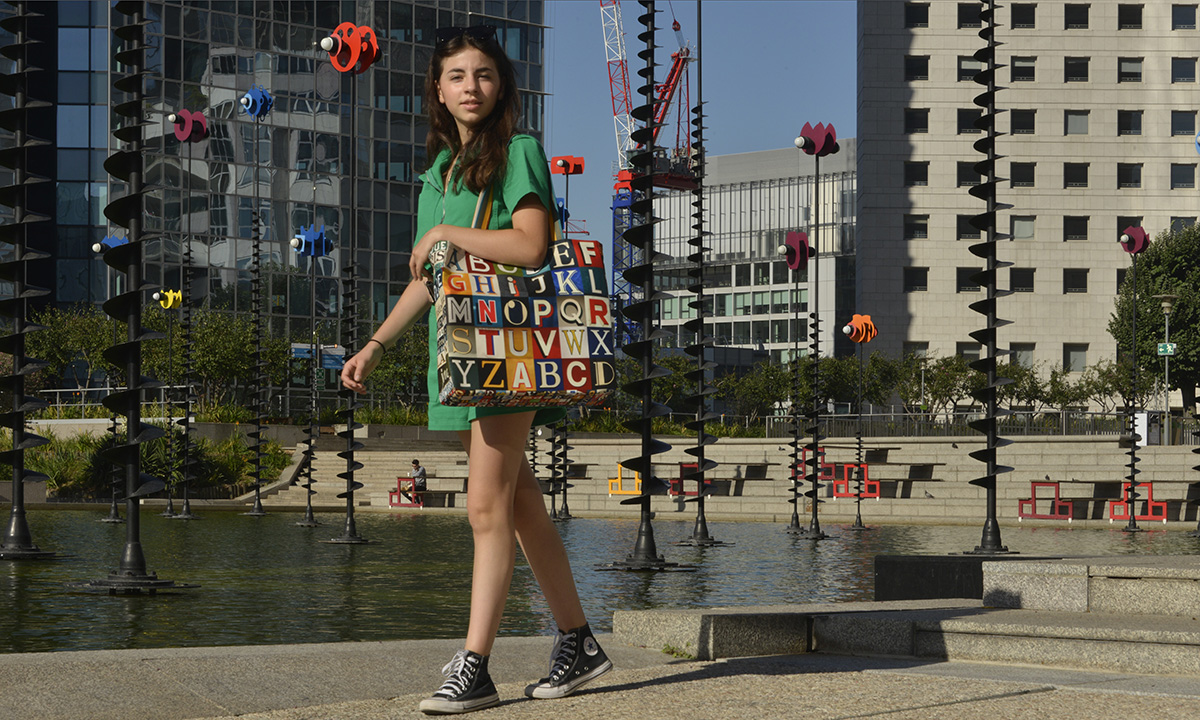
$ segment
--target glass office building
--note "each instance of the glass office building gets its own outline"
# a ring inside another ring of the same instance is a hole
[[[543,3],[539,0],[435,0],[407,2],[360,0],[171,0],[146,3],[147,32],[146,129],[146,230],[162,236],[145,247],[146,282],[179,289],[185,250],[190,247],[194,269],[192,306],[232,312],[249,312],[252,222],[257,208],[263,240],[264,289],[273,332],[307,342],[312,336],[308,263],[287,245],[303,225],[323,226],[335,250],[317,266],[316,313],[322,342],[338,342],[343,277],[351,260],[359,265],[359,301],[373,320],[381,320],[408,281],[420,173],[426,165],[422,98],[424,75],[437,26],[492,24],[514,64],[525,101],[523,127],[540,138],[543,118]],[[35,3],[56,45],[43,80],[52,85],[54,129],[40,133],[55,144],[53,167],[36,169],[54,183],[54,219],[37,230],[53,234],[54,304],[103,303],[117,279],[90,247],[113,230],[102,215],[104,206],[123,191],[102,167],[112,145],[110,94],[115,71],[113,26],[127,22],[127,15],[112,15],[108,0]],[[380,44],[379,60],[363,75],[338,73],[316,43],[344,20],[373,28]],[[209,137],[196,143],[179,143],[166,116],[180,108],[206,115]],[[242,110],[239,99],[255,84],[274,97],[273,111],[258,123]],[[357,229],[357,255],[351,259],[348,245],[351,222]],[[356,207],[350,207],[350,175],[358,178]]]

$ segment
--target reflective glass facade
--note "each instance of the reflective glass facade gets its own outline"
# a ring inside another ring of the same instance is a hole
[[[359,264],[360,302],[373,320],[381,320],[407,281],[420,173],[425,165],[422,87],[435,27],[492,24],[515,66],[525,102],[524,128],[540,138],[543,119],[543,4],[540,0],[391,2],[380,0],[179,0],[148,3],[146,179],[152,190],[146,208],[146,229],[163,237],[146,245],[146,282],[179,288],[185,243],[193,255],[195,305],[241,313],[250,310],[251,225],[257,197],[264,251],[264,282],[272,331],[307,342],[312,333],[307,262],[287,245],[302,225],[323,225],[336,250],[317,264],[316,311],[322,342],[338,342],[342,279],[351,260]],[[112,277],[90,245],[111,233],[102,208],[122,191],[102,168],[111,146],[109,96],[113,74],[113,40],[108,1],[45,3],[55,28],[57,65],[46,73],[55,84],[55,162],[53,168],[56,200],[54,301],[60,304],[106,301]],[[337,72],[315,43],[344,20],[372,27],[380,43],[380,58],[365,74],[354,76]],[[176,140],[166,116],[181,108],[207,117],[209,138],[187,145]],[[274,96],[273,111],[259,124],[242,111],[239,100],[255,84]],[[351,222],[357,227],[358,254],[352,259],[347,246]],[[356,207],[349,207],[351,161],[358,180]],[[352,122],[358,146],[351,147]]]

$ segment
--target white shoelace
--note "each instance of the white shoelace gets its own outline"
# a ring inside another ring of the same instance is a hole
[[[566,674],[574,658],[576,645],[576,633],[570,633],[560,634],[556,637],[553,649],[550,670],[550,679],[557,679]]]
[[[476,664],[468,661],[466,650],[460,650],[455,655],[442,669],[442,673],[447,679],[443,685],[436,694],[444,694],[452,696],[458,695],[463,693],[472,680],[473,672],[476,668]]]

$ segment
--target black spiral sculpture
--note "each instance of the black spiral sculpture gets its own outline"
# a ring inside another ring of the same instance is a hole
[[[790,483],[789,491],[791,496],[788,501],[792,506],[790,521],[786,529],[789,534],[802,534],[806,531],[799,520],[799,510],[802,504],[804,475],[801,471],[804,424],[801,411],[803,378],[800,360],[801,338],[797,331],[801,324],[800,302],[793,297],[792,305],[793,313],[792,354],[791,361],[790,426],[791,434],[788,471]],[[812,252],[805,232],[787,232],[785,243],[777,250],[794,276],[796,285],[800,283],[799,272],[806,269]]]
[[[100,522],[107,523],[124,523],[125,519],[121,517],[119,510],[119,499],[124,478],[122,468],[116,464],[106,460],[112,493],[110,510],[109,515],[101,519]],[[114,445],[120,442],[120,429],[118,417],[115,413],[110,418],[110,424],[107,430],[109,445]]]
[[[567,430],[565,421],[560,421],[553,426],[554,457],[553,464],[554,469],[551,489],[553,510],[553,494],[562,495],[557,510],[553,518],[561,521],[573,518],[569,508],[568,497],[568,489],[573,486],[569,484],[570,450],[575,449],[569,445],[569,434]]]
[[[28,300],[48,295],[48,290],[29,284],[26,280],[28,263],[49,257],[32,246],[29,226],[49,220],[48,216],[31,211],[26,189],[47,180],[30,171],[29,149],[50,144],[29,131],[35,127],[49,127],[42,116],[51,104],[30,98],[30,87],[41,72],[29,62],[30,48],[40,41],[30,35],[30,22],[41,16],[30,11],[28,2],[10,2],[15,12],[0,21],[0,27],[13,35],[14,43],[0,49],[0,53],[15,63],[11,73],[0,77],[0,92],[13,98],[12,108],[0,111],[0,126],[14,134],[12,143],[0,151],[0,165],[12,170],[12,184],[0,187],[0,203],[12,209],[12,221],[0,227],[0,241],[12,248],[0,265],[0,279],[11,284],[12,294],[0,301],[0,316],[6,319],[7,334],[0,336],[0,351],[12,355],[12,370],[0,379],[0,385],[11,397],[11,409],[0,413],[0,424],[11,430],[11,449],[0,452],[0,462],[12,466],[12,492],[10,520],[0,547],[0,560],[51,559],[56,553],[40,549],[34,542],[26,519],[23,484],[28,481],[46,481],[46,475],[25,469],[25,450],[49,443],[46,439],[26,430],[26,413],[48,406],[39,398],[25,395],[25,377],[47,364],[25,355],[26,335],[43,328],[27,321]]]
[[[273,98],[266,89],[254,87],[241,100],[242,108],[254,121],[253,188],[253,209],[251,215],[251,323],[254,340],[252,355],[254,370],[249,391],[249,410],[253,416],[254,428],[245,435],[250,442],[249,449],[252,454],[250,475],[254,497],[251,509],[244,514],[253,517],[261,517],[266,515],[261,498],[263,479],[265,436],[264,424],[270,389],[263,343],[263,339],[268,331],[265,297],[262,290],[263,276],[262,257],[261,202],[259,196],[259,130],[261,124],[273,107]]]
[[[869,342],[877,336],[877,330],[869,315],[854,314],[850,323],[842,328],[843,332],[856,346],[858,376],[857,377],[855,447],[856,452],[855,471],[855,495],[856,517],[849,529],[856,531],[863,531],[869,529],[862,521],[861,504],[865,489],[864,485],[866,464],[865,463],[862,433],[862,413],[864,378],[864,344]]]
[[[179,480],[183,490],[183,503],[181,512],[173,518],[188,520],[199,518],[191,510],[189,493],[192,483],[196,478],[199,463],[197,447],[192,437],[191,411],[198,400],[192,386],[195,364],[192,330],[193,279],[196,272],[193,255],[192,213],[189,205],[190,181],[183,184],[181,203],[185,206],[186,228],[181,267],[181,287],[178,296],[180,342],[183,350],[182,365],[183,394],[180,403],[183,417],[175,423],[181,430],[178,464]],[[168,116],[168,121],[172,123],[174,136],[186,147],[187,170],[183,174],[184,179],[192,177],[193,149],[196,144],[207,139],[209,135],[207,118],[202,112],[183,109]]]
[[[659,255],[655,250],[655,224],[660,221],[652,215],[655,177],[654,111],[655,107],[655,0],[638,0],[644,11],[637,20],[644,27],[637,37],[645,46],[638,54],[645,64],[637,73],[643,80],[637,91],[644,101],[630,112],[641,125],[630,137],[639,146],[631,155],[632,222],[621,240],[640,252],[632,255],[641,261],[623,271],[623,277],[634,287],[640,288],[640,297],[635,297],[620,311],[623,316],[638,324],[641,336],[624,344],[624,353],[638,363],[640,376],[624,385],[622,389],[641,401],[640,417],[625,423],[627,428],[640,434],[640,456],[620,461],[621,466],[638,474],[642,479],[640,496],[622,500],[621,504],[640,506],[640,521],[637,538],[632,552],[626,559],[602,566],[606,569],[637,570],[663,570],[679,568],[679,564],[665,561],[657,550],[652,526],[651,493],[664,494],[666,487],[654,474],[653,456],[670,451],[670,445],[653,437],[652,419],[670,414],[670,407],[652,400],[653,380],[669,375],[670,371],[654,363],[654,343],[668,335],[665,330],[655,327],[654,302],[667,296],[655,290],[653,265]]]
[[[985,298],[969,305],[970,309],[985,316],[985,326],[969,335],[981,345],[980,358],[970,363],[970,367],[985,374],[985,385],[971,392],[983,407],[982,417],[969,423],[970,427],[985,436],[985,447],[970,453],[970,457],[985,463],[985,474],[969,483],[986,489],[986,517],[980,544],[970,554],[1000,554],[1009,552],[1002,542],[997,516],[997,476],[1013,470],[997,462],[997,450],[1012,443],[998,434],[997,420],[1010,414],[997,404],[998,389],[1012,381],[997,375],[997,359],[1009,353],[997,347],[997,330],[1011,322],[997,317],[997,299],[1011,294],[1011,290],[1001,290],[997,288],[998,271],[1013,264],[997,259],[997,241],[1008,236],[997,231],[997,212],[1012,206],[997,202],[996,162],[1000,157],[996,151],[996,140],[1000,134],[996,128],[996,75],[998,68],[996,50],[999,44],[996,40],[995,0],[983,0],[981,11],[982,28],[978,34],[987,44],[973,55],[983,65],[973,80],[985,88],[973,101],[983,111],[973,125],[985,133],[972,147],[986,157],[973,166],[981,181],[969,190],[969,194],[986,202],[985,212],[971,217],[970,224],[981,232],[982,242],[970,245],[969,252],[985,261],[984,269],[970,277],[985,290]]]
[[[112,108],[122,121],[112,133],[123,146],[104,162],[105,171],[126,186],[126,193],[108,204],[103,210],[110,223],[128,230],[125,242],[102,243],[94,249],[103,252],[104,263],[125,275],[124,291],[103,303],[104,312],[126,325],[125,340],[105,350],[104,358],[124,371],[125,389],[112,392],[102,401],[107,408],[126,417],[126,434],[123,443],[118,442],[105,454],[123,468],[127,524],[126,542],[118,568],[101,580],[70,584],[80,589],[127,594],[193,587],[158,578],[156,574],[148,572],[140,537],[139,499],[163,490],[164,481],[141,471],[140,449],[143,443],[164,436],[162,429],[141,422],[141,404],[145,390],[161,387],[162,383],[142,375],[141,346],[145,340],[162,338],[161,334],[147,331],[141,325],[144,292],[151,287],[144,283],[142,273],[143,243],[158,236],[143,231],[145,189],[144,178],[144,82],[145,30],[144,3],[138,0],[119,0],[112,9],[129,20],[113,30],[121,45],[114,58],[127,72],[113,81],[113,87],[127,98]]]
[[[1198,441],[1191,451],[1192,454],[1200,455],[1200,413],[1195,410],[1194,404],[1192,416],[1197,425],[1197,429],[1192,432],[1192,436]],[[1200,537],[1200,512],[1198,512],[1197,528],[1187,535],[1193,537]],[[1195,471],[1200,471],[1200,463],[1191,468]]]
[[[321,524],[315,518],[311,499],[316,493],[312,486],[316,481],[313,477],[313,467],[316,455],[316,445],[319,438],[319,414],[317,384],[321,365],[321,345],[315,329],[316,307],[316,276],[317,258],[328,255],[329,243],[322,226],[319,230],[314,225],[307,228],[302,227],[300,233],[291,240],[291,246],[309,259],[310,318],[314,328],[310,342],[310,350],[308,380],[310,417],[303,444],[301,465],[304,482],[300,485],[306,489],[306,508],[304,517],[295,524],[302,527],[313,527]]]
[[[1136,520],[1136,505],[1140,496],[1138,492],[1139,482],[1136,476],[1142,472],[1137,466],[1139,460],[1137,454],[1139,445],[1145,442],[1145,438],[1138,434],[1136,426],[1138,385],[1139,381],[1139,365],[1137,359],[1137,289],[1137,258],[1148,247],[1149,239],[1148,233],[1142,228],[1137,226],[1129,226],[1123,230],[1120,240],[1121,247],[1131,256],[1131,337],[1129,347],[1129,356],[1131,360],[1129,393],[1124,397],[1124,411],[1127,436],[1129,440],[1127,476],[1128,489],[1124,495],[1124,499],[1127,504],[1128,523],[1122,530],[1128,532],[1141,532]]]
[[[809,489],[802,494],[810,499],[811,510],[809,526],[792,532],[819,541],[828,537],[821,529],[819,519],[819,506],[822,502],[820,490],[823,486],[820,482],[822,429],[821,420],[822,389],[820,375],[820,306],[819,261],[811,264],[810,279],[811,312],[809,316],[810,400],[805,415],[804,434],[810,438],[809,457],[806,461]],[[833,126],[820,123],[814,127],[807,122],[794,142],[798,149],[814,158],[814,181],[811,230],[812,240],[812,256],[818,256],[821,208],[820,191],[821,185],[820,158],[838,152],[840,147],[836,141],[836,132]]]
[[[681,482],[696,480],[696,495],[684,501],[696,503],[696,516],[691,537],[676,544],[710,547],[727,545],[710,535],[705,514],[705,499],[713,493],[705,475],[719,464],[706,457],[706,447],[718,441],[717,437],[706,432],[706,424],[721,417],[709,408],[708,397],[716,392],[707,382],[708,373],[718,365],[705,356],[715,339],[707,333],[704,285],[704,258],[709,249],[704,242],[709,233],[704,230],[704,174],[705,168],[704,141],[704,109],[702,77],[703,55],[700,51],[702,39],[701,5],[697,3],[697,54],[698,58],[697,87],[697,104],[692,108],[693,142],[692,171],[697,182],[692,190],[692,234],[688,242],[692,252],[686,258],[691,263],[687,271],[691,281],[686,289],[693,297],[687,302],[695,314],[682,325],[694,338],[683,350],[695,359],[695,366],[685,374],[694,391],[683,402],[693,416],[684,426],[695,432],[695,445],[684,450],[696,461],[684,467],[680,472]]]
[[[358,83],[356,76],[366,71],[379,58],[379,48],[375,32],[369,27],[343,22],[320,45],[328,52],[330,61],[339,72],[350,73],[350,103],[349,204],[352,209],[357,209],[357,122],[355,116],[357,111]],[[364,466],[355,459],[355,453],[364,446],[356,438],[356,430],[364,426],[355,420],[355,411],[364,407],[357,392],[343,387],[338,393],[344,405],[338,414],[345,427],[338,435],[345,440],[345,448],[337,455],[346,462],[345,470],[337,475],[345,481],[345,490],[336,496],[345,500],[345,521],[342,535],[324,542],[340,544],[364,544],[369,542],[357,533],[354,510],[355,492],[365,486],[355,479],[355,473]],[[348,225],[349,236],[344,253],[346,274],[342,286],[342,304],[344,320],[342,324],[342,346],[348,349],[360,347],[358,240],[357,210],[352,210]]]

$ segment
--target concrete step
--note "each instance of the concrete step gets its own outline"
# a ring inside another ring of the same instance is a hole
[[[984,603],[994,607],[1033,610],[1054,610],[1093,613],[1171,615],[1189,618],[1200,618],[1200,559],[1192,556],[1145,556],[1125,558],[1107,557],[996,563],[984,563]]]
[[[1017,610],[988,610],[983,608],[897,612],[847,612],[819,615],[812,617],[812,650],[836,654],[905,656],[918,658],[1028,664],[1160,675],[1200,675],[1200,620],[1173,616],[1123,615]]]

